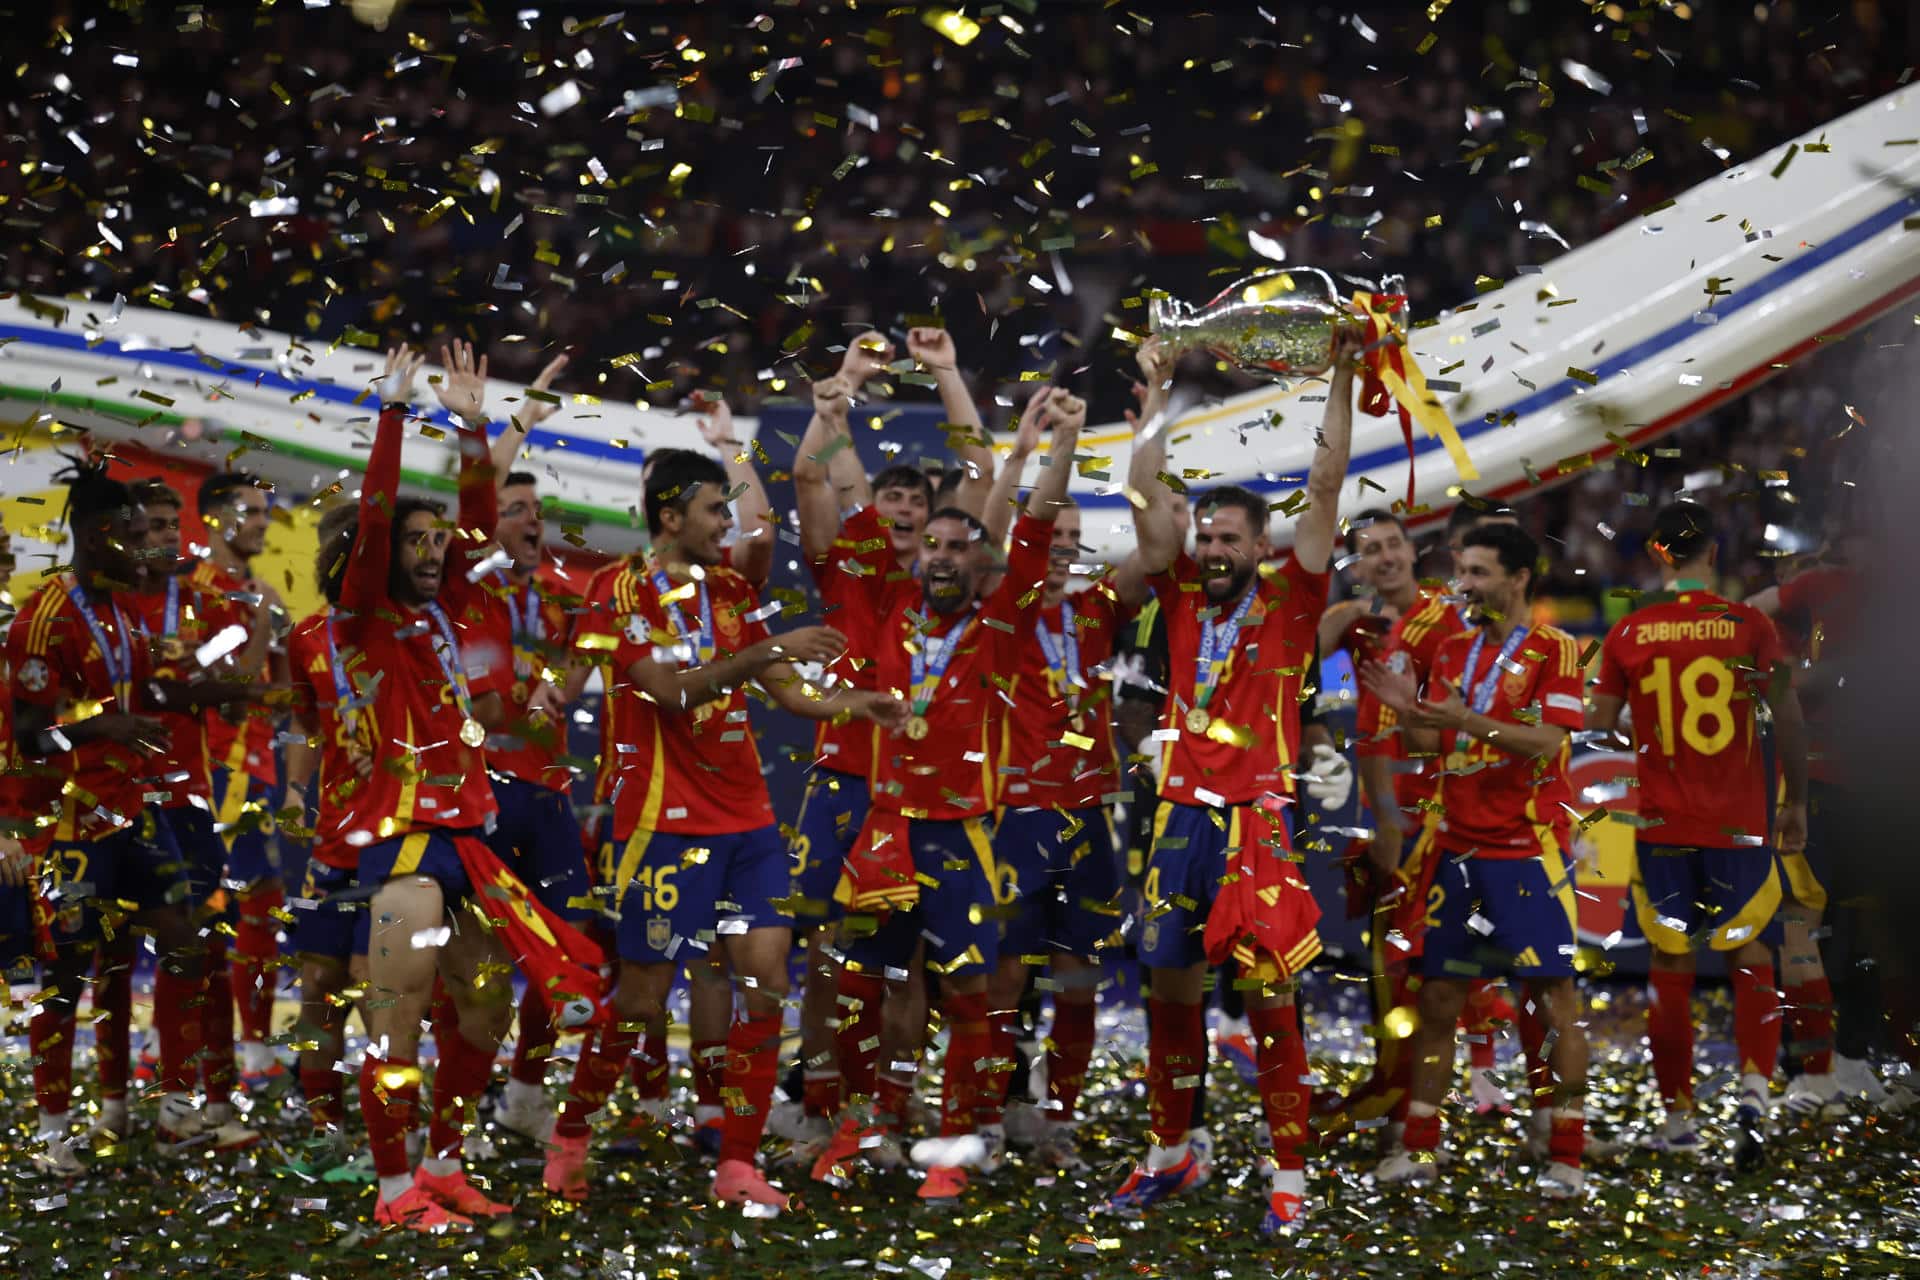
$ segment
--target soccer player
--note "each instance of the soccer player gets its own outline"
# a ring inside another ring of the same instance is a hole
[[[1496,523],[1472,529],[1463,539],[1461,580],[1473,629],[1442,641],[1423,691],[1410,674],[1375,660],[1363,668],[1363,681],[1402,724],[1410,753],[1438,752],[1442,763],[1435,870],[1429,895],[1417,1027],[1412,1037],[1413,1075],[1402,1148],[1374,1170],[1379,1183],[1432,1181],[1440,1135],[1439,1107],[1453,1066],[1456,1023],[1465,1007],[1472,980],[1504,972],[1522,980],[1547,1022],[1554,1086],[1547,1162],[1536,1183],[1542,1195],[1558,1199],[1581,1194],[1587,1045],[1574,969],[1577,912],[1571,867],[1564,854],[1570,793],[1565,774],[1571,733],[1582,726],[1584,704],[1577,642],[1556,627],[1529,625],[1529,602],[1541,566],[1536,542],[1515,525]]]
[[[652,548],[644,569],[617,578],[615,608],[589,618],[575,644],[588,652],[610,652],[617,677],[608,697],[627,701],[631,737],[621,728],[611,841],[618,850],[614,882],[619,974],[612,1005],[616,1016],[580,1060],[551,1141],[543,1180],[550,1193],[574,1200],[586,1199],[589,1123],[634,1053],[640,1024],[659,1019],[678,969],[719,948],[740,987],[740,1010],[726,1044],[725,1095],[730,1099],[713,1189],[718,1200],[780,1212],[789,1198],[766,1181],[754,1161],[774,1089],[791,922],[780,906],[789,891],[789,863],[772,812],[750,726],[745,686],[750,680],[786,710],[817,720],[844,713],[886,723],[898,720],[898,704],[887,694],[841,689],[826,693],[800,679],[793,662],[832,662],[846,647],[832,628],[816,627],[770,636],[754,589],[724,565],[724,540],[733,525],[723,466],[711,458],[681,450],[657,462],[646,479],[645,508]]]
[[[341,838],[358,849],[358,886],[371,893],[368,959],[372,1040],[361,1068],[360,1095],[377,1177],[376,1223],[437,1232],[511,1211],[469,1182],[460,1159],[468,1109],[484,1088],[511,1009],[507,952],[494,928],[481,927],[479,894],[524,887],[502,870],[508,885],[474,884],[468,867],[485,865],[480,834],[497,812],[482,753],[487,722],[505,723],[498,692],[475,693],[464,672],[459,619],[477,590],[468,571],[495,533],[495,489],[483,434],[466,425],[479,419],[486,370],[458,343],[438,393],[457,420],[460,451],[460,543],[451,546],[437,503],[397,496],[403,435],[413,383],[422,358],[391,350],[377,388],[382,405],[359,503],[358,530],[341,585],[334,639],[377,762],[352,798]],[[457,1012],[458,1032],[436,1036],[439,1052],[430,1129],[431,1154],[410,1170],[406,1142],[419,1101],[419,1032],[439,976]]]
[[[844,861],[868,815],[875,746],[871,725],[824,722],[817,729],[814,758],[792,837],[795,860],[794,912],[807,957],[801,998],[802,1120],[776,1129],[784,1136],[814,1145],[833,1131],[832,1119],[849,1098],[842,1062],[844,1043],[883,1034],[836,1006],[840,958],[832,939],[843,910],[835,895]],[[850,343],[837,374],[813,384],[814,414],[796,452],[793,474],[802,550],[821,597],[823,621],[841,627],[842,612],[862,600],[853,578],[861,569],[854,540],[842,536],[843,520],[871,507],[891,555],[887,573],[911,576],[920,556],[920,536],[933,508],[934,484],[918,466],[897,462],[868,479],[850,434],[852,399],[888,369],[894,349],[882,335],[869,331]],[[909,354],[935,378],[945,412],[961,430],[956,451],[964,488],[956,504],[977,516],[984,507],[994,465],[976,412],[959,373],[952,338],[940,329],[913,329],[909,334]],[[881,1077],[895,1098],[911,1093],[911,1074],[902,1075],[894,1065],[918,1062],[925,1021],[924,987],[916,978],[917,1003],[895,1008],[893,1033],[883,1036]],[[834,673],[855,688],[874,688],[874,660],[857,634],[847,660]],[[865,1094],[875,1086],[856,1065]]]
[[[1175,355],[1153,340],[1139,354],[1149,391],[1129,468],[1140,561],[1166,624],[1169,647],[1168,696],[1162,715],[1159,798],[1147,868],[1140,957],[1149,974],[1150,1148],[1108,1203],[1114,1209],[1139,1210],[1200,1184],[1210,1174],[1188,1140],[1195,1084],[1206,1066],[1205,999],[1210,966],[1238,960],[1242,974],[1261,983],[1245,995],[1258,1060],[1260,1093],[1274,1151],[1263,1231],[1279,1231],[1303,1216],[1309,1089],[1307,1059],[1294,999],[1295,976],[1320,951],[1313,898],[1292,866],[1286,808],[1295,794],[1293,771],[1300,760],[1299,695],[1314,658],[1317,623],[1325,609],[1340,490],[1349,459],[1357,330],[1337,330],[1325,414],[1291,554],[1271,569],[1268,506],[1258,494],[1231,485],[1206,490],[1193,502],[1194,555],[1182,548],[1174,508],[1181,502],[1166,482],[1166,398]]]
[[[189,921],[189,875],[169,826],[153,820],[144,803],[170,742],[157,710],[193,711],[246,696],[249,691],[230,682],[183,683],[160,675],[126,595],[138,578],[145,519],[125,485],[108,478],[101,464],[78,462],[70,479],[67,518],[73,541],[71,569],[53,577],[28,599],[8,633],[13,745],[30,768],[43,763],[60,774],[59,812],[46,853],[53,953],[46,972],[47,994],[29,1029],[40,1115],[34,1161],[58,1177],[85,1172],[69,1131],[70,1081],[78,994],[106,920],[121,924],[121,901],[135,904],[135,921],[153,931],[161,962],[155,980],[155,1021],[159,1044],[159,1148],[174,1153],[217,1130],[193,1097],[194,1056],[200,1041],[198,1006],[205,993],[204,952]]]
[[[985,1065],[1011,1060],[1011,1035],[1003,1022],[989,1018],[987,982],[997,965],[999,946],[990,814],[998,788],[1000,679],[1016,665],[1022,632],[1036,623],[1054,522],[1062,508],[1074,446],[1086,415],[1083,401],[1055,388],[1034,412],[1047,414],[1053,431],[1050,461],[1014,530],[1007,571],[999,588],[981,604],[976,590],[986,568],[980,547],[987,531],[974,514],[943,507],[930,516],[914,578],[898,574],[875,509],[850,517],[841,536],[856,548],[845,611],[848,629],[867,636],[878,684],[905,692],[912,713],[901,733],[878,744],[871,809],[844,867],[837,895],[848,909],[851,940],[838,984],[838,1003],[865,1018],[924,961],[939,975],[940,1005],[949,1029],[940,1138],[914,1154],[928,1169],[918,1194],[928,1200],[952,1199],[965,1192],[969,1166],[989,1171],[1000,1162],[1002,1085],[985,1078]],[[850,1112],[812,1170],[816,1178],[836,1176],[882,1131]],[[852,1064],[842,1055],[850,1092],[870,1093],[869,1056]],[[991,473],[969,477],[986,493]]]
[[[283,834],[304,834],[310,841],[304,883],[293,907],[292,950],[298,962],[301,1000],[299,1082],[314,1132],[344,1157],[344,1081],[336,1066],[344,1056],[347,1007],[341,997],[348,985],[366,982],[369,921],[365,902],[349,894],[356,882],[359,853],[345,838],[351,828],[355,794],[369,785],[379,750],[342,656],[336,610],[358,528],[358,506],[344,503],[327,511],[318,525],[315,579],[327,604],[295,626],[286,642],[292,681]]]
[[[1725,955],[1733,983],[1735,1048],[1742,1065],[1733,1144],[1734,1167],[1746,1173],[1763,1165],[1767,1090],[1781,1040],[1781,997],[1772,984],[1784,885],[1768,844],[1771,780],[1757,713],[1760,703],[1770,709],[1785,798],[1776,833],[1780,855],[1797,855],[1806,845],[1807,758],[1804,719],[1777,633],[1764,613],[1714,594],[1707,585],[1718,551],[1713,513],[1700,504],[1681,500],[1658,512],[1646,547],[1661,576],[1661,591],[1642,598],[1607,634],[1587,725],[1617,733],[1623,707],[1631,709],[1636,752],[1639,826],[1633,894],[1636,913],[1651,947],[1648,1029],[1655,1075],[1666,1112],[1661,1146],[1693,1155],[1700,1150],[1692,1087],[1694,955],[1703,945]]]
[[[232,995],[239,1012],[238,1064],[243,1084],[256,1090],[283,1070],[268,1045],[275,992],[279,984],[279,939],[274,913],[284,907],[279,846],[272,827],[277,770],[273,747],[277,711],[264,703],[209,716],[207,744],[217,827],[228,851],[227,875],[239,908],[231,964]],[[263,551],[271,504],[269,488],[257,477],[241,471],[210,474],[200,485],[196,501],[207,532],[207,557],[194,568],[190,584],[209,596],[222,597],[249,611],[257,601],[273,610],[278,640],[290,622],[274,588],[252,572],[251,562]],[[284,687],[288,678],[284,649],[278,646],[252,675]]]
[[[1075,1112],[1094,1043],[1097,993],[1101,980],[1100,950],[1118,934],[1122,880],[1108,804],[1126,790],[1113,738],[1111,684],[1101,673],[1113,655],[1123,616],[1113,584],[1100,580],[1071,597],[1066,591],[1080,547],[1081,509],[1069,495],[1058,500],[1037,616],[1021,628],[1012,679],[999,678],[1013,705],[1002,707],[1004,755],[999,768],[998,817],[993,844],[1001,924],[1000,959],[987,991],[990,1018],[1016,1019],[1032,967],[1048,968],[1053,1011],[1045,1070],[1048,1104],[1036,1149],[1042,1162],[1061,1170],[1085,1167],[1077,1152]],[[997,478],[987,514],[990,546],[1003,537],[1012,506],[1009,501],[1028,457],[1038,448],[1048,400],[1044,392],[1032,398]],[[1015,1039],[1011,1031],[996,1035],[1002,1045]]]
[[[8,980],[23,967],[30,976],[32,963],[41,952],[33,918],[36,894],[35,872],[58,817],[58,782],[47,770],[30,765],[17,748],[12,723],[12,684],[5,633],[18,617],[7,587],[16,566],[10,533],[0,517],[0,981]]]
[[[225,1150],[251,1144],[259,1136],[234,1122],[232,1095],[235,1084],[234,1010],[225,933],[216,924],[232,925],[231,907],[216,908],[228,852],[214,825],[205,714],[159,711],[171,742],[154,792],[153,817],[168,826],[187,863],[194,896],[190,905],[206,940],[207,1000],[202,1071],[208,1120],[216,1126],[217,1144]],[[184,680],[211,666],[233,674],[263,671],[273,633],[273,620],[266,600],[249,607],[197,588],[187,579],[194,562],[181,559],[181,495],[163,482],[148,479],[132,486],[132,498],[144,513],[146,527],[139,581],[126,598],[154,651],[156,674]],[[100,1029],[99,1044],[103,1074],[111,1063],[124,1082],[130,1003],[118,988],[131,982],[132,952],[117,956],[111,945],[103,955],[115,957],[114,972],[101,976],[117,1027]],[[111,1134],[127,1134],[124,1094],[116,1107],[109,1096],[103,1104],[100,1127]]]

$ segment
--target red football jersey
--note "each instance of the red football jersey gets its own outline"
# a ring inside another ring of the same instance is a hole
[[[1821,662],[1837,668],[1836,657],[1845,656],[1858,634],[1863,597],[1858,574],[1846,567],[1830,567],[1807,570],[1778,588],[1782,612],[1804,620],[1808,630],[1799,649],[1809,666],[1797,682],[1808,728],[1809,777],[1827,783],[1841,782],[1840,771],[1830,755],[1834,729],[1831,704],[1838,684],[1833,676],[1821,673]]]
[[[207,751],[211,765],[245,773],[271,787],[277,781],[277,767],[274,752],[274,720],[279,713],[264,705],[248,705],[227,710],[209,709],[203,713],[207,726]],[[201,561],[192,569],[190,584],[211,599],[220,599],[233,614],[240,614],[248,608],[232,597],[247,593],[247,586],[240,578],[208,561]],[[271,677],[268,666],[257,672],[241,673],[237,678],[253,678],[264,682]]]
[[[397,489],[405,419],[404,406],[383,407],[362,488],[359,532],[345,574],[335,632],[340,659],[369,703],[363,710],[376,761],[372,777],[355,796],[345,833],[357,843],[394,838],[425,828],[481,828],[497,810],[481,749],[461,739],[465,714],[449,672],[463,675],[458,649],[471,642],[475,631],[461,619],[475,603],[469,572],[492,538],[497,509],[493,487],[485,472],[462,466],[458,528],[451,533],[437,606],[454,634],[455,652],[450,653],[434,610],[403,607],[389,596],[393,494]]]
[[[358,848],[344,839],[353,828],[356,794],[369,784],[355,770],[351,748],[367,759],[379,760],[378,741],[373,735],[372,717],[351,706],[343,719],[339,696],[342,681],[350,703],[362,696],[361,689],[372,675],[363,659],[352,661],[339,651],[338,628],[329,605],[295,625],[286,645],[291,671],[293,708],[317,739],[319,756],[313,791],[318,817],[310,855],[327,866],[351,870],[358,866]],[[334,633],[329,645],[329,623]]]
[[[183,577],[176,577],[173,597],[166,588],[155,592],[127,593],[118,597],[131,616],[136,611],[150,639],[156,675],[186,681],[202,671],[193,657],[196,650],[230,625],[246,626],[246,618],[225,597],[200,590]],[[211,805],[210,766],[206,712],[158,712],[172,739],[156,791],[168,797],[159,803],[165,808],[181,807],[199,798],[203,810]]]
[[[1102,806],[1116,792],[1125,791],[1112,731],[1111,682],[1090,674],[1111,659],[1122,623],[1111,587],[1099,583],[1050,607],[1037,604],[1020,626],[1013,687],[1013,706],[1005,716],[999,804],[1015,807],[1041,806],[1074,809]]]
[[[1518,756],[1459,731],[1442,733],[1443,769],[1438,797],[1443,813],[1437,839],[1443,849],[1491,858],[1522,858],[1540,852],[1536,826],[1563,824],[1572,795],[1566,779],[1570,742],[1549,758],[1533,759]],[[1578,732],[1584,725],[1584,702],[1578,644],[1572,636],[1547,624],[1524,632],[1511,653],[1502,658],[1502,644],[1489,632],[1477,655],[1472,652],[1481,629],[1454,634],[1440,644],[1429,678],[1445,679],[1473,707],[1477,691],[1493,680],[1492,698],[1482,714],[1507,723],[1542,723]],[[1469,656],[1475,657],[1473,672],[1467,672]]]
[[[470,617],[477,635],[462,651],[476,692],[498,691],[507,705],[508,721],[505,729],[488,737],[487,766],[503,774],[563,792],[571,788],[572,775],[560,758],[566,751],[565,723],[531,722],[526,714],[530,695],[548,669],[560,673],[569,647],[572,620],[563,601],[552,597],[540,574],[516,583],[505,570],[496,570],[478,583]]]
[[[1392,756],[1399,764],[1394,773],[1396,802],[1404,818],[1416,825],[1421,819],[1420,810],[1432,802],[1438,789],[1438,762],[1432,757],[1410,757],[1398,728],[1397,715],[1362,685],[1356,707],[1356,754],[1363,756]],[[1467,628],[1459,607],[1425,591],[1415,607],[1396,619],[1381,652],[1381,661],[1393,669],[1411,674],[1423,686],[1441,641]]]
[[[1773,623],[1756,610],[1692,586],[1649,599],[1613,626],[1604,642],[1596,694],[1624,699],[1631,711],[1637,747],[1638,809],[1645,841],[1714,848],[1757,847],[1765,842],[1769,820],[1768,776],[1755,705],[1784,656]]]
[[[20,841],[29,852],[39,854],[51,839],[58,819],[60,779],[56,767],[44,761],[29,761],[16,745],[12,715],[12,659],[10,647],[0,638],[0,833]]]
[[[1224,631],[1240,602],[1218,607],[1206,601],[1198,564],[1184,551],[1168,571],[1148,578],[1165,618],[1169,657],[1168,698],[1156,739],[1163,744],[1159,795],[1164,799],[1205,807],[1248,804],[1269,793],[1293,794],[1291,771],[1299,748],[1301,690],[1312,672],[1319,619],[1326,606],[1328,574],[1308,572],[1289,554],[1278,566],[1262,565],[1251,591],[1252,597],[1205,710],[1206,729],[1190,729],[1186,717],[1198,706],[1199,660],[1206,621]]]
[[[117,595],[80,604],[69,593],[78,590],[73,574],[62,574],[42,585],[22,607],[7,636],[14,708],[29,706],[52,708],[57,723],[84,719],[102,711],[151,713],[143,703],[145,685],[154,673],[149,650],[129,596]],[[66,781],[54,839],[92,842],[136,823],[150,788],[157,788],[165,765],[119,742],[96,739],[51,762]],[[111,668],[100,642],[114,655]],[[116,688],[115,671],[123,678]]]
[[[1000,745],[996,731],[1007,705],[1022,638],[1036,615],[1049,552],[1050,525],[1024,514],[1016,523],[1005,576],[999,588],[979,608],[945,616],[925,607],[919,580],[898,567],[876,513],[870,507],[849,518],[841,533],[853,551],[845,567],[847,602],[838,628],[851,636],[870,635],[876,687],[913,699],[912,652],[941,653],[947,664],[923,713],[928,732],[916,739],[903,729],[877,741],[872,803],[883,810],[931,820],[958,820],[987,814],[996,799]]]
[[[890,546],[886,530],[878,525],[878,515],[870,507],[850,517],[825,557],[809,564],[821,598],[820,623],[841,630],[849,638],[849,654],[834,669],[841,680],[857,690],[875,689],[874,660],[859,627],[849,625],[847,611],[851,605],[857,612],[864,598],[855,576],[865,572],[867,563],[876,563],[873,544],[877,539],[882,548]],[[878,727],[866,719],[852,718],[842,725],[826,721],[817,723],[814,754],[817,765],[834,771],[871,779]],[[889,566],[893,575],[904,573],[895,566]]]
[[[686,711],[661,709],[639,691],[629,673],[632,663],[646,658],[666,666],[688,666],[698,660],[669,617],[673,606],[688,634],[704,629],[703,618],[711,618],[711,651],[702,660],[730,656],[768,637],[757,592],[734,570],[718,567],[706,571],[704,610],[698,585],[689,582],[660,591],[651,566],[628,567],[613,577],[610,605],[596,610],[581,628],[579,644],[587,655],[604,662],[611,655],[612,676],[607,701],[615,776],[612,791],[614,840],[625,841],[637,829],[699,835],[735,833],[772,825],[773,813],[751,724],[746,687],[737,685],[726,696]]]

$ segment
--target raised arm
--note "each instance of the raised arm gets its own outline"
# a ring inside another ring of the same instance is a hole
[[[1174,508],[1182,501],[1161,478],[1166,466],[1166,433],[1170,426],[1166,412],[1177,355],[1157,338],[1148,338],[1135,355],[1147,388],[1139,418],[1133,419],[1134,431],[1128,477],[1128,496],[1135,509],[1134,521],[1140,566],[1147,577],[1171,568],[1180,551],[1179,517]]]
[[[841,455],[854,453],[848,418],[851,388],[844,376],[836,375],[813,383],[814,413],[796,451],[793,474],[802,550],[809,563],[819,563],[828,553],[839,530],[843,506],[834,484],[833,470]]]
[[[1301,514],[1295,528],[1293,555],[1303,570],[1316,574],[1328,571],[1337,534],[1339,498],[1350,460],[1353,405],[1353,371],[1365,337],[1351,325],[1341,324],[1334,331],[1333,358],[1319,448],[1310,469],[1307,486],[1308,506]]]
[[[459,460],[459,498],[458,525],[453,548],[467,562],[492,541],[498,518],[496,472],[486,438],[485,396],[487,369],[486,356],[476,356],[472,344],[457,340],[441,351],[445,375],[435,390],[442,404],[455,418]]]
[[[1027,503],[1026,514],[1051,525],[1065,502],[1079,435],[1085,424],[1086,408],[1085,402],[1062,388],[1051,388],[1041,394],[1045,401],[1037,416],[1029,405],[1029,414],[1023,416],[1022,430],[1029,415],[1041,417],[1052,429],[1049,455]]]
[[[513,465],[534,426],[556,412],[559,406],[549,389],[553,380],[567,365],[569,357],[563,354],[556,357],[545,366],[532,384],[518,411],[510,417],[493,443],[490,454],[497,488],[506,486],[506,477],[514,470]]]
[[[725,400],[695,392],[694,407],[704,414],[697,423],[704,442],[719,453],[727,474],[729,493],[740,515],[731,563],[732,568],[756,587],[763,586],[770,575],[773,559],[775,519],[750,448],[736,439],[732,414]]]
[[[341,609],[356,614],[369,614],[387,599],[391,546],[392,513],[398,487],[405,421],[415,378],[425,358],[400,347],[388,351],[385,370],[375,389],[382,405],[362,485],[358,535],[342,580]]]
[[[1008,530],[1019,507],[1018,486],[1028,460],[1038,447],[1049,389],[1040,387],[1028,401],[1023,411],[1012,450],[998,467],[983,518],[987,527],[989,543],[996,547],[1004,547]]]
[[[908,353],[933,376],[950,429],[949,442],[963,477],[955,493],[953,505],[979,518],[985,512],[995,479],[995,458],[979,414],[957,366],[957,353],[949,332],[939,328],[914,328],[908,333]]]

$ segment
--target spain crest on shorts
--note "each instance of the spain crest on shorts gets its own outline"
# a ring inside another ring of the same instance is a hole
[[[646,932],[647,945],[652,950],[663,952],[667,950],[672,939],[672,930],[670,918],[665,917],[652,917],[647,921]]]

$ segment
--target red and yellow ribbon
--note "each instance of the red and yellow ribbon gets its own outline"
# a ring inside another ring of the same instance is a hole
[[[1428,436],[1441,440],[1461,480],[1480,478],[1454,425],[1427,384],[1424,373],[1406,349],[1405,295],[1356,292],[1351,300],[1355,311],[1366,326],[1366,342],[1370,349],[1363,359],[1362,411],[1373,417],[1384,417],[1391,408],[1397,408],[1409,459],[1407,506],[1416,503],[1412,423],[1417,420]]]

